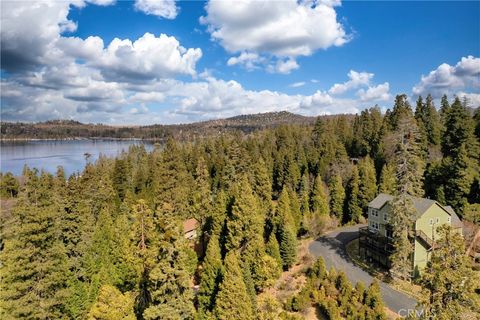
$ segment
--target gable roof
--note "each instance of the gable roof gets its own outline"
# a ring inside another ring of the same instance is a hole
[[[187,233],[196,229],[197,227],[197,225],[198,221],[194,218],[190,218],[192,219],[188,219],[183,222],[184,233]]]
[[[462,222],[451,206],[446,206],[442,207],[451,215],[451,223],[453,228],[463,227],[463,223]]]
[[[448,213],[452,217],[451,221],[453,226],[461,224],[460,220],[454,211],[450,206],[444,206],[440,205],[437,201],[430,199],[425,198],[421,198],[410,196],[410,197],[417,212],[416,219],[420,218],[430,207],[436,204],[437,205]],[[393,200],[393,196],[381,193],[367,205],[375,209],[380,209],[387,203],[392,200]]]

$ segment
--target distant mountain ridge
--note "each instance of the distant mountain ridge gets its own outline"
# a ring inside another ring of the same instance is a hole
[[[114,126],[102,124],[86,124],[73,120],[51,120],[37,123],[5,122],[1,122],[1,139],[5,140],[14,139],[55,139],[106,138],[125,139],[132,138],[157,140],[162,139],[172,136],[182,139],[186,139],[210,135],[220,134],[229,131],[239,131],[247,133],[266,128],[287,124],[295,124],[310,125],[314,123],[317,117],[308,117],[285,111],[272,112],[253,114],[240,115],[222,119],[217,119],[187,124],[164,125],[158,124],[142,126]]]

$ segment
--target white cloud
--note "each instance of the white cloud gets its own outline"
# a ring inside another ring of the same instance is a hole
[[[215,79],[209,69],[197,76],[196,65],[202,54],[200,49],[182,47],[176,37],[146,33],[138,39],[115,39],[106,44],[101,37],[93,36],[83,39],[69,36],[63,31],[76,29],[76,22],[68,20],[70,2],[56,1],[52,2],[6,2],[9,7],[1,13],[2,68],[8,71],[8,77],[1,80],[2,119],[9,120],[36,121],[57,118],[67,119],[71,118],[84,122],[104,122],[130,124],[170,123],[187,122],[242,114],[285,110],[310,115],[356,112],[367,105],[367,100],[336,97],[320,89],[309,95],[291,95],[271,90],[247,90],[238,81]],[[260,51],[239,50],[230,64],[254,67],[261,64],[275,72],[287,73],[298,67],[294,54],[283,56],[273,49],[268,52],[276,57],[272,60]],[[276,16],[286,20],[283,4],[279,2],[279,8],[269,6]],[[303,10],[308,18],[312,7],[298,8],[296,4],[291,14],[295,17]],[[358,72],[358,77],[352,75],[349,81],[366,84]],[[191,75],[192,79],[175,80],[178,75]],[[84,6],[86,2],[78,1],[75,5]],[[9,60],[4,64],[4,52]],[[294,46],[289,35],[290,46]],[[101,1],[105,5],[111,2]]]
[[[460,98],[462,99],[465,98],[467,99],[467,102],[470,107],[480,107],[480,94],[476,93],[470,93],[462,92],[458,92],[456,95]]]
[[[390,99],[389,88],[389,84],[390,83],[386,82],[385,83],[377,85],[378,86],[368,87],[368,90],[360,89],[357,93],[361,101],[366,101],[364,102],[373,101],[387,101]]]
[[[216,40],[230,53],[237,53],[246,51],[289,60],[281,62],[279,67],[274,70],[286,72],[298,68],[298,64],[294,69],[295,58],[299,56],[309,56],[319,49],[326,49],[332,46],[340,46],[349,41],[349,37],[342,26],[338,21],[334,6],[339,5],[340,1],[303,1],[289,0],[277,1],[274,5],[266,0],[218,1],[209,1],[206,7],[207,15],[199,19],[202,23],[207,25],[212,38]]]
[[[157,37],[149,33],[145,33],[143,36],[133,42],[128,39],[121,39],[115,38],[105,49],[101,38],[95,37],[89,37],[84,40],[72,37],[66,38],[61,38],[58,42],[58,46],[65,54],[78,59],[84,59],[87,66],[92,66],[100,69],[105,77],[123,81],[172,77],[178,74],[196,75],[195,67],[197,62],[202,57],[202,51],[198,48],[191,48],[187,49],[181,46],[177,39],[174,37],[163,34]]]
[[[374,75],[373,73],[361,72],[357,72],[351,69],[348,74],[349,80],[341,84],[335,84],[328,90],[329,94],[336,95],[342,94],[349,90],[357,88],[361,86],[369,86],[370,82]]]
[[[131,108],[129,112],[131,114],[136,115],[140,114],[144,114],[148,113],[149,109],[143,104],[139,105],[141,106]]]
[[[176,5],[176,0],[135,0],[135,8],[140,11],[144,12],[145,14],[152,15],[167,19],[175,19],[179,12],[179,8]]]
[[[438,68],[432,71],[426,76],[422,75],[421,80],[412,90],[415,95],[422,95],[431,94],[435,97],[439,97],[444,94],[454,93],[457,90],[462,90],[466,88],[480,88],[480,58],[469,56],[467,57],[462,57],[460,61],[454,66],[445,63],[441,64]]]
[[[299,66],[295,60],[291,58],[284,60],[277,60],[275,66],[269,66],[268,71],[283,74],[289,74],[290,72],[299,68]]]
[[[248,70],[252,70],[259,67],[257,66],[259,63],[263,63],[264,59],[257,54],[255,53],[247,52],[243,52],[237,57],[230,57],[227,62],[228,67],[229,66],[238,65],[242,65]]]
[[[165,94],[158,92],[151,91],[149,92],[137,92],[130,97],[130,101],[133,102],[145,102],[143,103],[152,102],[163,102],[165,99]]]
[[[296,88],[304,86],[307,83],[303,81],[300,82],[296,82],[289,85],[289,87]]]

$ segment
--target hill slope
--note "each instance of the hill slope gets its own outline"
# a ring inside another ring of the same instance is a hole
[[[173,136],[180,139],[186,139],[209,135],[221,134],[222,132],[233,131],[240,131],[246,133],[270,127],[273,127],[284,124],[301,124],[306,125],[313,124],[317,117],[308,117],[284,111],[280,112],[274,112],[235,116],[230,118],[205,121],[188,124],[166,125],[132,126],[119,127],[100,124],[83,124],[79,122],[70,120],[51,120],[46,122],[34,123],[23,123],[1,122],[1,138],[6,140],[9,139],[70,139],[93,138],[106,138],[125,139],[129,138],[148,139],[165,139],[166,137]]]

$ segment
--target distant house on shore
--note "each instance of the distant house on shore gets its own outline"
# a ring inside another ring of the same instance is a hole
[[[430,258],[432,250],[435,249],[436,244],[435,239],[440,238],[436,230],[440,225],[447,224],[462,233],[462,223],[454,211],[450,206],[443,206],[434,200],[423,198],[411,197],[416,212],[414,228],[415,233],[414,244],[414,254],[412,258],[413,269],[420,273],[425,267]],[[389,222],[389,214],[391,214],[391,203],[393,196],[381,193],[368,204],[368,226],[360,228],[359,249],[367,259],[372,260],[381,265],[388,268],[390,267],[389,255],[393,252],[392,235],[393,229]]]
[[[196,239],[197,235],[197,232],[198,222],[196,219],[192,218],[190,219],[188,219],[183,222],[184,235],[186,239],[191,240],[192,240]]]

